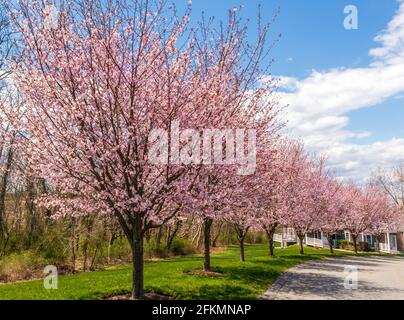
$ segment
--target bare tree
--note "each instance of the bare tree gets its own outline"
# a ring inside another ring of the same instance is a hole
[[[6,69],[6,58],[10,55],[12,46],[11,45],[11,32],[9,27],[10,23],[4,9],[0,8],[0,90],[4,84],[2,85],[3,80],[9,75],[10,71]]]
[[[404,214],[404,162],[402,162],[392,169],[380,169],[372,175],[372,182],[373,182],[381,186],[385,191],[397,205]]]

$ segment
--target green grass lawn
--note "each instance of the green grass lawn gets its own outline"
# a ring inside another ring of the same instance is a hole
[[[306,255],[302,256],[298,253],[298,247],[294,246],[284,249],[275,249],[276,258],[267,257],[267,247],[263,245],[247,245],[246,250],[246,263],[239,262],[238,247],[233,246],[212,255],[212,268],[222,274],[210,277],[191,274],[188,271],[202,269],[202,257],[198,255],[185,257],[179,257],[155,261],[146,261],[145,266],[145,290],[182,299],[254,299],[262,295],[278,276],[287,269],[295,265],[311,259],[316,259],[330,256],[329,251],[321,249],[305,248]],[[131,292],[131,266],[119,266],[105,271],[89,272],[59,277],[58,290],[47,290],[43,288],[43,281],[33,281],[0,285],[0,299],[99,299],[111,295]],[[336,252],[335,255],[345,255],[348,253]]]

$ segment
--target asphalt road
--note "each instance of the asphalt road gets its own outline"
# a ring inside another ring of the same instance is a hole
[[[279,277],[272,286],[261,298],[267,300],[386,300],[404,300],[404,257],[392,256],[370,256],[368,257],[355,257],[329,258],[307,262],[290,269]]]

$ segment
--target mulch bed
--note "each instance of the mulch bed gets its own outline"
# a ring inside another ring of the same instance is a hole
[[[198,270],[193,270],[185,273],[192,275],[208,277],[213,277],[222,276],[223,274],[219,272],[210,271]]]
[[[104,300],[174,300],[174,297],[166,296],[160,294],[154,293],[146,293],[142,299],[133,299],[131,295],[132,294],[124,294],[116,295],[104,298]]]

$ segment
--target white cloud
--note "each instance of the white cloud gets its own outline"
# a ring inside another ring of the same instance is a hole
[[[396,14],[393,19],[389,22],[388,27],[378,35],[376,36],[374,40],[380,43],[382,47],[371,49],[369,54],[376,58],[375,64],[395,64],[401,60],[404,56],[404,0],[399,0],[400,6]]]
[[[369,53],[373,59],[372,63],[366,68],[336,68],[324,71],[313,71],[306,79],[298,79],[291,77],[280,77],[279,86],[283,89],[280,93],[281,101],[289,105],[287,117],[290,133],[303,138],[308,147],[318,152],[324,152],[328,154],[330,163],[343,177],[359,180],[366,179],[368,174],[375,166],[390,166],[397,161],[404,159],[404,139],[392,139],[388,141],[382,141],[367,145],[351,143],[347,139],[368,137],[371,132],[353,132],[346,129],[350,119],[346,114],[351,111],[374,106],[383,102],[390,98],[399,96],[404,93],[404,1],[400,0],[397,12],[386,28],[373,39],[378,43],[379,47],[371,49]]]

